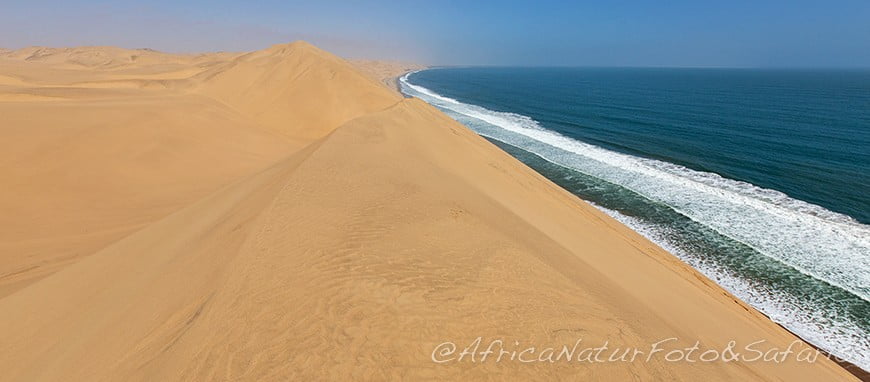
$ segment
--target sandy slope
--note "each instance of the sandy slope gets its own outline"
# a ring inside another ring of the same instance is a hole
[[[97,87],[33,86],[26,82],[39,70],[59,78],[64,70],[102,81],[129,74],[131,68],[101,70],[60,68],[10,57],[0,64],[2,78],[24,78],[25,84],[0,84],[0,94],[64,95],[63,100],[1,98],[0,174],[14,186],[0,189],[0,278],[7,291],[0,301],[0,368],[4,380],[247,380],[552,379],[573,377],[603,380],[845,380],[851,376],[826,359],[815,363],[669,363],[658,357],[647,363],[433,363],[432,348],[448,340],[464,346],[479,336],[540,346],[583,343],[645,347],[664,338],[679,337],[685,347],[697,340],[717,349],[733,339],[743,344],[763,339],[771,346],[786,347],[795,337],[742,304],[656,246],[561,189],[420,100],[405,99],[335,57],[301,42],[243,55],[230,55],[204,65],[175,62],[137,68],[164,87]],[[176,75],[184,63],[198,69],[188,78]]]
[[[131,76],[130,70],[69,69],[68,64],[51,65],[40,61],[32,62],[19,50],[0,60],[0,170],[4,185],[0,191],[0,296],[5,295],[157,220],[242,176],[266,167],[289,151],[280,137],[261,128],[248,118],[211,98],[170,90],[178,71],[191,71],[191,66],[184,56],[175,61],[167,59],[155,66],[143,65],[135,68],[144,78],[119,80]]]

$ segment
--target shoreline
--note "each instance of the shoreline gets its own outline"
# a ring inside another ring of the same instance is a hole
[[[433,66],[422,66],[421,68],[410,70],[403,72],[397,76],[391,77],[390,81],[393,85],[396,91],[404,97],[407,98],[413,98],[413,96],[408,95],[402,92],[401,83],[400,79],[403,77],[412,73],[426,70],[434,68]]]
[[[829,359],[753,360],[747,348],[742,362],[729,362],[725,357],[693,363],[652,355],[641,362],[597,364],[534,362],[442,365],[430,355],[444,342],[466,343],[474,338],[504,338],[535,346],[582,341],[640,349],[672,336],[675,351],[699,342],[711,352],[762,340],[761,350],[815,351],[649,240],[574,195],[419,98],[405,98],[379,76],[402,65],[371,65],[361,68],[301,40],[238,56],[210,55],[193,57],[144,52],[133,61],[129,49],[92,47],[49,50],[35,57],[26,50],[0,60],[0,110],[11,127],[2,131],[0,170],[13,186],[0,190],[2,247],[12,255],[0,257],[0,286],[8,293],[0,298],[0,366],[11,380],[207,380],[222,376],[235,380],[403,379],[496,380],[851,380],[855,377]]]
[[[864,369],[848,361],[843,360],[833,355],[821,348],[804,339],[796,333],[779,323],[770,318],[770,316],[752,306],[741,299],[732,295],[732,297],[740,301],[745,306],[764,316],[768,320],[790,333],[805,344],[819,351],[822,355],[831,360],[848,372],[864,382],[870,382],[870,371]],[[400,79],[406,75],[411,73],[428,69],[432,67],[425,67],[420,69],[406,71],[392,78],[391,82],[395,84],[395,89],[406,98],[414,98],[402,92]],[[707,279],[712,283],[726,293],[731,293],[708,278]],[[666,250],[664,250],[678,260],[680,258]],[[696,270],[701,276],[707,278],[702,274]],[[632,227],[625,227],[633,231]],[[504,142],[502,143],[510,145],[510,143]],[[689,264],[685,264],[693,269]]]
[[[381,61],[365,59],[348,59],[348,62],[352,64],[355,68],[380,83],[404,97],[404,95],[401,91],[398,79],[407,73],[427,69],[431,66],[407,62],[395,61]]]

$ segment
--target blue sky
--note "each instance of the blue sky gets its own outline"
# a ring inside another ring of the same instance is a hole
[[[792,67],[870,67],[870,0],[794,1],[682,1],[449,1],[234,1],[212,0],[172,1],[162,0],[142,1],[120,0],[111,1],[3,0],[0,9],[0,47],[17,48],[28,46],[116,45],[133,48],[144,47],[176,52],[261,49],[275,43],[304,39],[343,56],[408,60],[431,64],[480,65]]]

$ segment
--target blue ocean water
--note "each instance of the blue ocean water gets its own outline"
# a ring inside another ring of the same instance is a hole
[[[577,194],[665,248],[768,316],[812,343],[870,371],[870,121],[870,70],[662,69],[558,68],[440,68],[411,73],[400,80],[401,91],[429,102],[571,192]]]

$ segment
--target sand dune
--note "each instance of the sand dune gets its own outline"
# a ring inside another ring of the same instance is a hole
[[[358,59],[348,61],[358,70],[364,74],[381,82],[391,89],[394,89],[398,92],[397,78],[408,72],[425,69],[425,66],[413,63],[397,61],[383,61]]]
[[[303,42],[277,45],[265,50],[247,54],[198,75],[196,79],[201,82],[197,91],[220,100],[249,116],[260,124],[289,137],[306,141],[322,137],[340,124],[362,115],[383,109],[397,102],[401,97],[356,71],[351,65],[339,58]]]
[[[12,59],[0,60],[0,114],[3,120],[0,143],[0,173],[4,178],[4,186],[0,191],[0,297],[87,255],[202,197],[239,177],[264,168],[295,148],[220,102],[207,97],[173,91],[170,86],[132,86],[112,79],[116,72],[89,69],[76,71]],[[69,86],[70,78],[84,82],[77,86]],[[162,72],[154,69],[149,75],[156,76]],[[138,80],[142,84],[157,80]]]
[[[851,376],[826,358],[814,363],[672,363],[660,358],[630,363],[434,363],[432,349],[446,341],[467,345],[477,337],[520,341],[527,346],[573,344],[579,337],[587,344],[645,348],[663,338],[678,337],[684,348],[698,340],[711,348],[766,339],[768,345],[785,348],[796,338],[651,243],[565,191],[422,101],[404,98],[346,62],[305,43],[293,43],[243,55],[232,55],[199,67],[189,78],[171,78],[164,88],[79,85],[61,101],[0,99],[0,173],[10,186],[0,189],[0,338],[0,367],[4,380],[404,380],[431,379],[554,380],[848,380]],[[52,64],[13,60],[0,61],[3,76],[28,79]],[[74,76],[88,83],[114,79],[114,70],[87,68]],[[0,87],[0,95],[42,86],[25,81]],[[147,81],[176,70],[153,69]]]
[[[218,53],[179,55],[160,52],[149,49],[129,49],[107,46],[101,47],[55,48],[45,47],[30,47],[12,51],[8,50],[0,50],[0,58],[12,60],[49,64],[60,67],[106,70],[132,66],[162,65],[181,62],[192,64],[197,64],[210,61],[216,56],[221,60],[237,54],[229,53]]]

